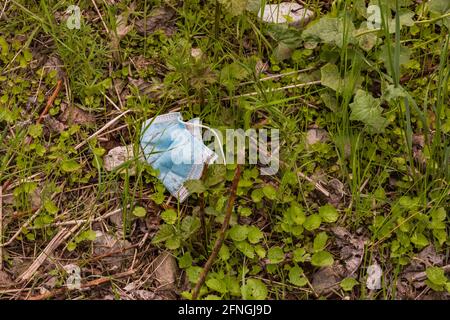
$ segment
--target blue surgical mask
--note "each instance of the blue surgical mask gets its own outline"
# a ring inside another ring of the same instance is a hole
[[[183,122],[181,114],[177,112],[165,114],[148,120],[143,125],[140,143],[145,157],[148,163],[155,169],[159,170],[158,178],[162,181],[167,190],[181,202],[182,202],[189,196],[189,192],[183,184],[188,180],[196,180],[200,179],[203,171],[204,165],[212,163],[217,159],[217,155],[203,144],[199,127],[199,119],[194,119],[188,122]]]

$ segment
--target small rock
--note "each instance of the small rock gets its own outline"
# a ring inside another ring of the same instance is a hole
[[[154,271],[154,278],[158,281],[159,285],[163,289],[170,289],[175,288],[175,284],[176,282],[178,269],[176,260],[171,254],[167,252],[163,252],[155,259],[153,263]]]
[[[307,131],[306,140],[306,146],[308,147],[315,144],[319,142],[324,142],[328,140],[328,134],[326,130],[313,128],[314,129],[310,129]]]
[[[276,4],[266,5],[259,10],[258,16],[265,22],[270,23],[283,24],[287,23],[290,25],[297,27],[302,27],[306,25],[314,16],[314,12],[307,9],[297,3],[293,2],[282,2],[284,3]]]
[[[164,6],[153,9],[145,20],[143,19],[136,22],[136,28],[137,32],[144,35],[152,33],[158,30],[162,30],[168,37],[174,34],[176,30],[176,23],[175,19],[176,15],[176,11],[168,6]]]
[[[112,149],[105,155],[103,159],[104,163],[104,167],[106,171],[111,171],[115,169],[124,163],[133,160],[135,157],[133,147],[133,145],[128,145],[126,146],[120,146]],[[135,175],[135,168],[131,167],[129,171],[129,175]],[[142,155],[139,156],[142,157]]]

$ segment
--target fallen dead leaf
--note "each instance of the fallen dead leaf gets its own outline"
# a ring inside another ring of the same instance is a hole
[[[334,234],[336,236],[335,241],[336,246],[340,249],[340,261],[345,269],[345,274],[343,274],[344,277],[348,277],[356,273],[362,262],[364,254],[364,246],[365,240],[361,237],[352,234],[346,229],[342,227],[333,227],[331,230]]]
[[[336,272],[333,267],[326,267],[318,270],[313,276],[312,281],[312,285],[315,291],[320,295],[329,293],[338,288],[338,284],[340,280],[339,276]]]
[[[8,287],[14,284],[10,276],[4,271],[0,270],[0,288],[4,287]]]
[[[162,30],[167,36],[173,35],[176,31],[176,20],[175,22],[176,11],[169,7],[165,6],[163,7],[155,8],[150,12],[149,16],[145,19],[140,20],[136,22],[136,28],[137,32],[144,35],[147,34],[152,33],[158,30]]]
[[[68,125],[73,124],[86,125],[90,125],[94,124],[96,120],[94,115],[83,110],[73,105],[67,106],[64,102],[61,107],[62,112],[58,118],[58,120]]]

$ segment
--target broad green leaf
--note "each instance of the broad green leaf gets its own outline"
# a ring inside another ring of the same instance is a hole
[[[46,200],[44,203],[44,207],[47,212],[51,214],[55,214],[58,213],[59,209],[54,203],[54,202],[50,200]]]
[[[311,258],[311,261],[312,265],[319,267],[325,267],[330,266],[332,265],[334,261],[333,257],[329,252],[325,251],[320,251],[315,253],[314,253]]]
[[[29,128],[29,132],[28,132],[31,137],[36,138],[40,137],[41,136],[43,132],[43,128],[41,124],[31,124]]]
[[[294,262],[305,262],[308,255],[307,254],[305,248],[296,248],[293,252],[293,258]]]
[[[360,283],[355,279],[351,277],[346,277],[348,278],[343,279],[340,284],[341,288],[345,291],[352,291],[354,286]]]
[[[65,172],[73,172],[79,170],[81,166],[79,163],[74,160],[64,160],[61,164],[61,169]]]
[[[319,208],[319,214],[324,222],[331,223],[332,223],[338,220],[339,215],[338,211],[332,205],[328,204]]]
[[[382,115],[383,110],[380,106],[380,100],[372,97],[370,94],[362,90],[357,90],[353,103],[349,104],[352,111],[350,118],[350,120],[354,120],[363,122],[368,128],[369,132],[378,133],[383,132],[385,127],[387,126],[387,121]]]
[[[276,264],[281,262],[284,261],[285,256],[283,251],[281,247],[275,246],[273,247],[271,247],[268,251],[268,259],[269,259],[271,264]]]
[[[187,239],[199,229],[201,225],[200,220],[198,217],[188,216],[186,216],[183,220],[181,224],[181,230],[183,239],[185,240]]]
[[[195,193],[199,194],[205,192],[206,190],[206,188],[201,180],[189,180],[185,182],[184,185],[188,190],[189,192],[193,194]]]
[[[340,91],[340,89],[342,85],[343,80],[341,78],[338,68],[335,64],[329,63],[328,63],[321,68],[321,84],[330,88],[334,90],[335,91]]]
[[[199,277],[202,271],[202,268],[198,266],[191,266],[186,269],[186,273],[188,278],[191,283],[197,283],[199,279]]]
[[[312,231],[320,227],[322,220],[322,218],[317,214],[313,214],[309,216],[308,216],[305,221],[303,225],[306,230],[311,231]]]
[[[262,188],[262,190],[263,192],[266,197],[271,200],[275,200],[277,197],[277,192],[274,187],[270,185],[267,185]]]
[[[304,212],[302,207],[301,207],[297,204],[292,204],[290,208],[287,211],[288,216],[292,221],[294,223],[298,225],[302,225],[305,221],[306,220],[306,216]]]
[[[136,206],[133,211],[133,215],[137,217],[145,217],[147,213],[146,209],[142,207],[138,206]]]
[[[255,253],[252,245],[251,245],[246,241],[241,241],[239,242],[234,242],[235,245],[237,249],[243,253],[246,256],[251,259],[252,259],[255,257]]]
[[[310,42],[314,41],[342,47],[344,43],[354,43],[355,41],[353,34],[355,28],[353,24],[349,18],[345,20],[347,25],[344,24],[344,20],[342,17],[336,18],[325,16],[317,21],[310,24],[303,32],[302,37],[305,41]]]
[[[227,245],[223,244],[219,251],[219,258],[223,260],[223,261],[227,261],[230,257],[230,253],[229,249]]]
[[[185,254],[178,259],[178,264],[180,268],[184,269],[190,267],[192,264],[193,260],[191,255],[190,252],[186,252]]]
[[[430,267],[426,269],[426,273],[428,280],[430,280],[433,284],[438,285],[444,285],[448,281],[447,277],[446,277],[443,269],[439,267]]]
[[[171,224],[172,225],[176,223],[177,219],[177,213],[176,211],[172,209],[167,209],[169,210],[165,210],[161,215],[161,217],[167,224]]]
[[[0,50],[1,56],[5,56],[4,57],[8,56],[9,51],[9,47],[7,42],[4,37],[0,36]]]
[[[317,253],[317,251],[321,251],[325,248],[327,240],[328,240],[328,235],[325,233],[327,232],[321,232],[315,236],[313,244],[313,248]]]
[[[253,201],[253,202],[257,203],[261,201],[264,195],[262,189],[256,189],[251,192],[251,197]]]
[[[289,282],[290,282],[295,285],[300,287],[305,286],[308,282],[307,278],[304,275],[303,269],[298,266],[293,266],[289,271]]]
[[[422,234],[424,233],[416,232],[412,235],[411,240],[411,242],[417,246],[419,248],[421,248],[427,246],[429,243],[428,239]]]
[[[161,226],[160,227],[160,228],[152,240],[152,243],[156,244],[162,242],[164,242],[172,237],[176,236],[175,235],[175,231],[174,228],[170,225],[165,224]]]
[[[252,213],[252,212],[251,208],[245,207],[240,207],[239,210],[239,214],[244,217],[249,217]]]
[[[170,250],[174,250],[178,249],[181,245],[181,241],[179,237],[177,236],[175,236],[170,238],[165,241],[165,247]]]
[[[223,280],[215,278],[211,278],[206,281],[206,286],[209,288],[222,294],[224,294],[228,292],[226,284]]]
[[[255,244],[261,241],[261,240],[264,236],[262,232],[258,227],[254,226],[250,226],[248,229],[248,233],[247,238],[248,236],[248,240],[251,244]]]
[[[234,225],[229,231],[229,235],[232,240],[237,241],[242,241],[246,239],[247,239],[247,237],[249,230],[247,226],[239,225]]]
[[[268,294],[268,291],[265,285],[261,280],[257,279],[247,279],[246,284],[241,287],[242,298],[245,300],[265,300]]]

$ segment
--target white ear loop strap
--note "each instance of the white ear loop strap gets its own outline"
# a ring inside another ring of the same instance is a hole
[[[200,124],[192,123],[183,121],[180,116],[178,119],[179,122],[184,124],[186,125],[190,125],[200,127],[208,130],[213,133],[213,134],[219,143],[220,145],[220,150],[221,156],[223,160],[223,164],[226,164],[225,153],[224,155],[223,147],[221,143],[221,141],[218,135],[214,130],[207,126]]]

